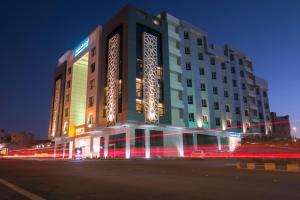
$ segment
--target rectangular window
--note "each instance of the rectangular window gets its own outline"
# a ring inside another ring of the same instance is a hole
[[[184,32],[184,39],[189,39],[189,32]]]
[[[210,63],[211,65],[215,65],[215,58],[210,58]]]
[[[200,46],[203,44],[202,39],[203,38],[197,38],[197,45]]]
[[[215,110],[219,110],[219,102],[214,102],[214,108]]]
[[[212,79],[216,80],[217,79],[217,75],[216,72],[212,72]]]
[[[143,105],[141,100],[137,99],[136,100],[136,110],[138,113],[142,113],[143,111]]]
[[[237,100],[235,101],[239,100],[239,98],[238,93],[234,93],[234,100]]]
[[[89,105],[88,103],[89,107],[92,107],[94,104],[94,96],[90,96],[92,97],[89,97]]]
[[[182,82],[182,78],[181,74],[178,74],[177,77],[178,82],[182,83],[180,82]]]
[[[236,114],[240,114],[240,109],[241,108],[237,107],[234,109],[236,110]]]
[[[262,120],[263,119],[263,115],[260,111],[259,113],[259,119]]]
[[[198,60],[203,60],[203,53],[198,53]]]
[[[230,108],[228,104],[225,105],[225,110],[226,112],[230,112]]]
[[[202,99],[202,107],[207,107],[207,103],[206,99]]]
[[[246,90],[246,86],[245,83],[242,83],[242,89],[245,90]]]
[[[263,91],[263,95],[266,99],[267,95],[267,92],[265,91]]]
[[[247,97],[243,97],[243,102],[246,103],[248,102]]]
[[[224,90],[224,97],[228,98],[229,96],[228,91],[226,90]]]
[[[201,91],[206,91],[206,85],[203,83],[200,84]]]
[[[194,113],[189,113],[189,120],[190,122],[194,122],[195,121],[194,117]]]
[[[245,116],[249,116],[249,114],[248,110],[243,111],[245,112]]]
[[[186,80],[187,84],[187,87],[192,87],[192,79],[188,79]]]
[[[190,62],[186,62],[186,70],[191,70],[191,63]]]
[[[190,95],[188,97],[188,104],[193,104],[193,97],[194,96]]]
[[[237,87],[237,81],[236,80],[232,80],[233,86],[233,87]]]
[[[243,60],[241,59],[239,59],[239,65],[243,65]]]
[[[226,121],[227,127],[231,127],[231,120],[227,119]]]
[[[92,90],[95,86],[95,79],[93,79],[89,81],[90,89]]]
[[[227,76],[224,76],[223,79],[223,83],[227,84],[225,83],[229,82],[227,80]]]
[[[221,125],[221,121],[220,118],[215,118],[215,122],[216,126],[220,126]]]
[[[200,75],[205,75],[205,71],[204,68],[199,68],[199,71]]]
[[[90,73],[96,72],[95,71],[95,63],[92,63],[90,67]]]
[[[262,104],[261,100],[257,100],[257,104],[259,108],[260,106],[261,108]]]
[[[136,98],[141,99],[143,96],[143,85],[141,79],[136,79]]]
[[[233,54],[230,54],[230,61],[234,61],[235,59]]]
[[[240,76],[243,77],[244,77],[244,71],[240,71]]]
[[[223,62],[221,65],[222,69],[225,70],[226,70],[226,63]]]
[[[218,88],[217,87],[213,87],[213,94],[217,95],[218,93]]]
[[[181,100],[182,100],[182,91],[178,91],[178,99]]]
[[[231,68],[231,73],[234,74],[236,73],[235,67],[233,65]]]
[[[190,54],[190,48],[189,47],[185,47],[185,54],[188,54],[186,55]]]
[[[208,116],[207,115],[203,115],[202,119],[203,117],[203,122],[204,124],[208,124]]]

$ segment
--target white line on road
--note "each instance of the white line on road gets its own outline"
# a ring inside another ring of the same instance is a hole
[[[45,199],[39,196],[24,189],[3,179],[0,178],[0,183],[1,183],[9,188],[26,197],[32,200],[45,200]]]

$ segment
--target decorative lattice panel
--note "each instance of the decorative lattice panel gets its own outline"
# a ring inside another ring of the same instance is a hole
[[[143,65],[144,83],[143,92],[144,100],[143,98],[144,108],[145,122],[149,124],[158,124],[159,122],[159,107],[158,109],[159,101],[159,89],[157,69],[158,67],[157,44],[157,37],[146,32],[143,32]]]
[[[106,103],[107,107],[106,112],[106,116],[108,125],[113,125],[117,122],[116,121],[118,110],[118,97],[119,67],[119,63],[120,41],[120,36],[119,34],[115,34],[114,36],[109,39],[108,46],[108,58],[107,79],[107,94]]]
[[[54,99],[53,110],[52,125],[51,136],[54,137],[56,133],[58,124],[58,119],[59,109],[60,101],[61,85],[61,79],[60,79],[56,81],[55,86]]]

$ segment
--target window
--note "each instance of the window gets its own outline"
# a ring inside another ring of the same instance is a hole
[[[217,79],[217,75],[216,72],[212,72],[212,79],[216,80]]]
[[[220,126],[221,125],[221,121],[220,118],[215,118],[215,122],[216,126]]]
[[[190,122],[194,122],[195,121],[194,118],[194,113],[189,113],[189,120]]]
[[[208,116],[207,115],[203,115],[202,119],[203,117],[203,122],[204,124],[208,124]]]
[[[178,91],[178,99],[181,100],[182,100],[182,91]]]
[[[181,74],[178,74],[177,77],[178,82],[182,82],[182,78]]]
[[[249,102],[248,101],[247,97],[243,97],[243,102],[245,103]]]
[[[218,88],[217,87],[213,87],[213,94],[217,95],[218,93]]]
[[[241,59],[239,59],[239,65],[243,65],[243,60]]]
[[[203,83],[200,84],[201,91],[206,91],[206,85]]]
[[[237,81],[236,80],[232,80],[233,84],[233,87],[237,87]]]
[[[136,100],[136,110],[138,113],[142,113],[143,111],[143,105],[141,100],[137,99]]]
[[[235,67],[233,65],[231,68],[231,73],[234,74],[236,73]]]
[[[238,107],[235,108],[236,114],[240,114],[240,108]]]
[[[245,90],[246,90],[246,86],[245,83],[242,83],[242,89]]]
[[[69,79],[67,82],[67,88],[70,88],[71,85],[71,81]]]
[[[230,108],[228,104],[225,105],[225,110],[226,112],[230,112]]]
[[[260,111],[259,113],[259,119],[262,120],[263,119],[263,115]]]
[[[234,61],[235,59],[233,54],[230,54],[230,61]]]
[[[143,85],[141,80],[140,79],[136,79],[136,97],[140,99],[141,97],[142,99],[143,93],[143,86],[142,88]]]
[[[95,63],[92,63],[90,67],[90,73],[96,72],[95,71]]]
[[[198,53],[198,60],[203,60],[203,53]]]
[[[239,93],[234,93],[234,100],[238,100],[239,99],[238,94]]]
[[[197,45],[200,46],[203,44],[202,39],[203,38],[197,38]]]
[[[227,119],[226,121],[227,127],[231,127],[231,120]]]
[[[193,97],[194,96],[190,95],[188,97],[188,104],[193,104]]]
[[[266,97],[267,97],[267,92],[265,91],[263,91],[263,96]]]
[[[89,97],[89,105],[88,103],[89,107],[92,107],[94,104],[94,96],[90,96],[92,97]]]
[[[192,87],[192,79],[188,79],[186,80],[187,84],[187,87]]]
[[[243,77],[244,77],[244,71],[240,71],[240,76]]]
[[[210,63],[211,65],[215,65],[215,59],[214,58],[210,58]]]
[[[214,108],[215,110],[219,110],[219,102],[214,102]]]
[[[182,119],[183,117],[183,109],[181,107],[179,110],[179,118]]]
[[[70,94],[67,94],[66,97],[66,102],[69,102],[70,100]]]
[[[189,39],[189,33],[188,32],[184,32],[184,39]]]
[[[249,114],[248,110],[243,111],[245,112],[245,116],[249,116]]]
[[[228,98],[229,96],[228,91],[226,90],[224,90],[224,97]]]
[[[227,84],[225,83],[229,82],[227,80],[227,76],[224,76],[223,79],[223,83]]]
[[[65,117],[68,117],[69,113],[69,109],[67,108],[65,108]]]
[[[257,104],[259,108],[260,106],[261,108],[262,104],[261,100],[257,100]]]
[[[199,68],[199,71],[200,75],[205,75],[205,71],[204,68]]]
[[[256,94],[259,95],[260,95],[260,91],[259,88],[256,88]]]
[[[207,103],[206,99],[202,99],[202,107],[207,107]]]
[[[222,69],[225,70],[226,70],[226,63],[223,62],[221,65]]]
[[[70,76],[72,69],[70,66],[68,69],[68,73]]]
[[[191,63],[190,62],[186,62],[186,70],[191,70]]]
[[[185,47],[185,54],[190,54],[190,48],[189,47]]]
[[[90,89],[92,90],[94,88],[95,84],[95,79],[93,79],[89,81]]]
[[[93,58],[96,54],[96,47],[93,47],[91,51],[92,55]]]

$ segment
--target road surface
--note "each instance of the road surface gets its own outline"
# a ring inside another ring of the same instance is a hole
[[[34,196],[28,196],[32,199],[100,199],[108,200],[113,199],[143,200],[178,199],[190,200],[237,199],[245,200],[248,199],[255,200],[259,199],[300,200],[300,173],[280,172],[256,171],[240,170],[235,168],[235,163],[231,161],[217,160],[118,160],[74,161],[34,160],[18,160],[8,159],[6,160],[0,160],[0,199],[29,199],[17,190],[22,189]],[[14,184],[10,188],[6,183]]]

